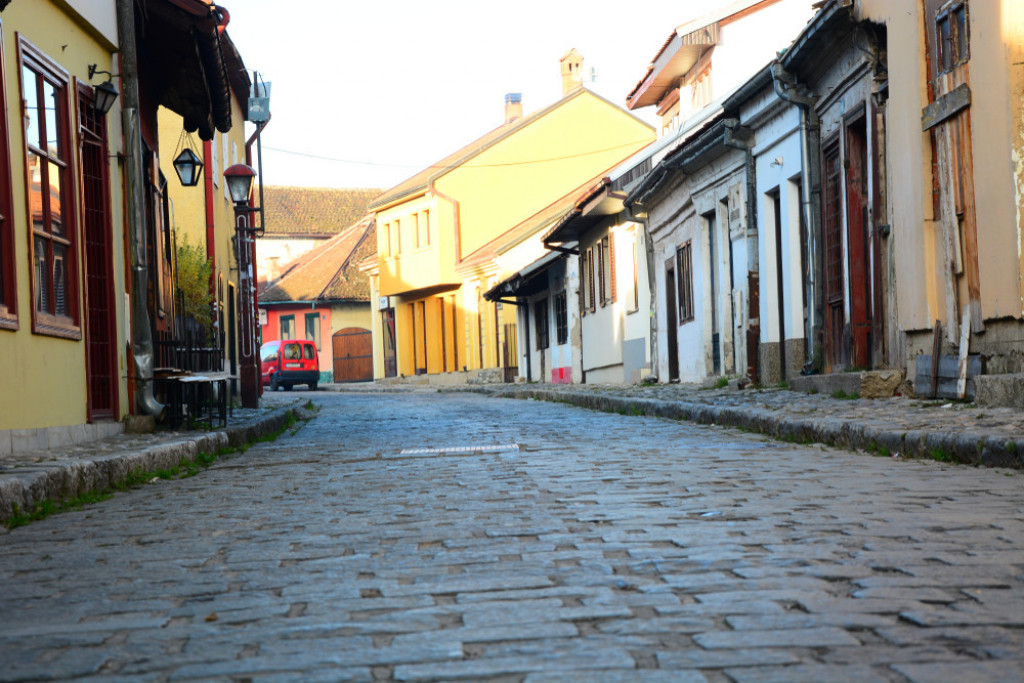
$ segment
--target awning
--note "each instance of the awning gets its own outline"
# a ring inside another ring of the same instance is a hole
[[[203,140],[212,139],[215,129],[225,133],[232,128],[231,102],[233,90],[245,110],[248,102],[249,78],[238,52],[225,30],[229,19],[228,11],[205,0],[145,0],[135,14],[140,81],[150,99],[181,115],[186,132],[197,131]]]
[[[548,286],[546,275],[547,268],[563,256],[556,252],[549,252],[513,275],[503,280],[486,292],[483,296],[487,301],[497,301],[508,297],[523,298],[531,296],[544,291]]]
[[[578,242],[579,238],[605,217],[621,213],[624,209],[625,193],[612,190],[610,180],[606,177],[602,183],[580,199],[573,210],[565,215],[543,238],[545,246]]]

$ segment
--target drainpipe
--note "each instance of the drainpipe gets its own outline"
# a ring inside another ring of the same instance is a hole
[[[757,231],[756,166],[753,153],[754,141],[749,129],[740,125],[739,119],[730,118],[723,121],[726,129],[724,140],[726,146],[743,151],[745,155],[745,172],[746,186],[745,199],[748,241],[752,226],[755,236]],[[747,376],[750,381],[755,383],[759,381],[758,347],[760,330],[759,322],[759,259],[756,237],[752,249],[748,243],[747,255],[748,297],[748,327],[746,331]],[[741,133],[743,137],[737,137],[737,133]]]
[[[165,406],[157,401],[153,394],[154,351],[147,300],[148,285],[147,240],[144,204],[144,185],[140,120],[137,51],[135,37],[134,0],[117,0],[117,24],[121,47],[121,67],[123,96],[122,121],[127,149],[125,171],[129,249],[131,256],[131,333],[132,351],[135,370],[135,401],[136,409],[159,420],[164,416]]]
[[[805,330],[807,341],[807,360],[800,374],[809,375],[821,372],[824,365],[822,317],[824,295],[821,284],[823,275],[823,255],[819,247],[822,243],[820,141],[819,137],[820,121],[814,109],[818,99],[804,87],[797,84],[795,76],[786,71],[779,62],[774,62],[771,67],[774,90],[780,98],[799,107],[801,112],[801,138],[804,167],[801,174],[804,218],[807,234],[807,252],[804,259],[812,266],[808,268],[808,280],[806,284],[808,308]]]

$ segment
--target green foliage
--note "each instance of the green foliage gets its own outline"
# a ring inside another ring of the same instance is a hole
[[[213,324],[213,296],[210,290],[210,280],[213,271],[211,262],[207,257],[205,247],[191,244],[186,238],[177,248],[177,275],[178,287],[181,292],[183,304],[183,313],[194,318],[203,328],[212,334]]]
[[[854,400],[860,398],[859,393],[855,392],[848,393],[841,389],[832,392],[831,397],[835,399],[846,400]]]

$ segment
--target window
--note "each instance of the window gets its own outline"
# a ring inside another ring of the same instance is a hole
[[[295,339],[295,326],[294,315],[280,316],[280,339],[284,340]]]
[[[556,344],[561,345],[566,344],[568,340],[567,300],[565,291],[561,291],[554,295],[554,311],[556,331]]]
[[[0,32],[0,329],[17,329],[18,325],[17,315],[13,225],[10,219],[11,215],[12,199],[8,124],[11,119],[7,115],[7,99],[5,83],[6,76],[3,58],[4,52],[2,34]]]
[[[548,349],[549,343],[548,301],[544,299],[534,303],[534,314],[536,330],[536,342],[538,350]]]
[[[320,313],[309,313],[305,315],[305,338],[311,341],[313,341],[318,351],[321,349],[320,318]]]
[[[692,251],[692,242],[689,241],[676,249],[676,269],[678,296],[679,322],[683,323],[694,319],[693,298]]]
[[[261,350],[261,362],[272,362],[276,360],[277,355],[279,348],[277,345],[271,344],[266,344]]]
[[[421,246],[420,235],[420,217],[418,213],[412,215],[412,233],[413,247],[418,250]]]
[[[392,224],[391,236],[394,241],[391,247],[391,255],[396,256],[401,253],[401,221],[397,219]]]
[[[71,209],[74,192],[71,173],[72,146],[67,72],[23,40],[20,45],[22,71],[22,116],[25,128],[28,203],[30,216],[31,280],[33,308],[33,332],[81,340],[78,309],[76,240],[77,230]]]
[[[428,246],[431,244],[430,237],[430,214],[429,210],[424,210],[421,222],[423,233],[423,238],[421,242],[422,246]]]
[[[585,257],[583,260],[583,277],[582,290],[580,299],[583,312],[593,312],[596,310],[595,297],[594,247],[586,248]]]
[[[936,14],[936,65],[939,74],[948,73],[958,66],[967,62],[969,58],[969,40],[966,2],[951,4]]]
[[[305,360],[312,360],[316,358],[316,354],[317,350],[313,344],[303,344],[303,354]]]
[[[616,301],[616,288],[614,262],[614,234],[610,233],[598,242],[598,267],[600,302],[602,306]]]
[[[301,345],[296,343],[286,344],[284,349],[283,356],[284,360],[301,360],[302,354]]]
[[[390,238],[391,230],[390,223],[384,223],[380,242],[381,252],[380,256],[385,258],[391,255],[390,243],[391,237]]]

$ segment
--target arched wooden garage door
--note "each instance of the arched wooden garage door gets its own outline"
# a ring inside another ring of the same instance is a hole
[[[333,364],[334,382],[372,381],[373,375],[372,332],[362,328],[352,327],[343,329],[335,333],[332,338],[333,352]]]

